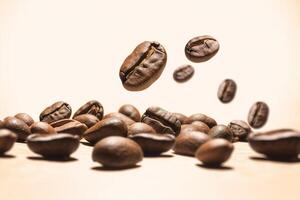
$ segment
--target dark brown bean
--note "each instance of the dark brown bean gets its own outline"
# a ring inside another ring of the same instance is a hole
[[[188,42],[185,47],[185,54],[188,59],[193,62],[203,62],[208,60],[211,58],[218,52],[219,48],[219,44],[217,40],[210,36],[206,35],[204,36],[200,36],[193,38],[189,41]]]
[[[54,128],[52,126],[45,122],[37,122],[33,123],[30,127],[31,134],[32,133],[45,134],[55,134],[56,132]]]
[[[198,131],[203,132],[208,134],[208,133],[210,129],[207,124],[203,123],[205,122],[197,121],[192,122],[190,125],[194,125],[199,127]]]
[[[152,106],[154,107],[149,107],[143,115],[141,121],[151,126],[155,129],[157,133],[167,133],[176,136],[180,133],[181,125],[180,121],[178,120],[174,114],[167,111],[159,107]]]
[[[208,134],[211,138],[222,138],[228,140],[230,142],[234,141],[233,140],[233,134],[230,128],[225,125],[217,125],[210,129],[210,130]]]
[[[234,120],[230,122],[228,126],[231,130],[233,134],[237,141],[247,141],[248,136],[251,131],[251,129],[249,125],[244,121],[240,120]]]
[[[19,113],[14,116],[19,119],[24,121],[28,126],[31,126],[34,122],[33,118],[29,115],[25,113]]]
[[[74,114],[73,117],[74,118],[80,115],[85,114],[90,114],[95,116],[100,120],[102,119],[104,112],[104,111],[103,107],[101,103],[95,100],[90,100],[92,101],[89,101],[78,109]]]
[[[123,85],[127,90],[134,91],[138,91],[143,90],[147,88],[151,85],[159,78],[163,71],[165,67],[167,60],[167,54],[163,46],[157,42],[153,42],[145,41],[137,46],[129,56],[125,60],[122,65],[120,69],[119,75]]]
[[[173,79],[177,82],[182,83],[187,81],[192,78],[192,77],[194,74],[194,68],[190,65],[184,65],[179,67],[174,71],[173,75]]]
[[[232,101],[234,98],[236,93],[237,87],[236,82],[231,79],[226,79],[220,84],[217,95],[220,101],[224,103],[228,103]]]
[[[201,161],[204,165],[213,166],[218,166],[220,165],[229,159],[231,155],[234,148],[234,147],[231,143],[224,139],[220,138],[216,139],[214,139],[210,140],[199,147],[195,155],[197,159]]]
[[[99,119],[95,116],[90,114],[81,114],[83,115],[79,115],[75,117],[74,116],[74,120],[76,120],[84,124],[89,128],[96,124],[98,121],[99,123]]]
[[[128,104],[126,104],[120,107],[118,112],[123,114],[135,121],[137,122],[141,121],[141,117],[140,113],[137,108],[132,105]]]
[[[202,132],[194,131],[185,131],[185,132],[178,134],[180,135],[176,138],[174,147],[173,148],[174,152],[177,154],[185,155],[190,156],[194,156],[196,151],[199,147],[210,139],[210,137],[206,134]]]
[[[187,116],[181,113],[173,113],[176,118],[181,122],[182,125],[186,119],[187,121]]]
[[[40,121],[51,123],[59,120],[64,119],[70,118],[72,111],[71,107],[68,103],[61,101],[59,101],[44,109],[40,115]]]
[[[24,121],[14,117],[8,117],[4,119],[3,123],[3,127],[10,130],[16,134],[17,136],[17,141],[22,142],[24,142],[29,135],[31,134],[30,129],[26,123]]]
[[[3,126],[3,121],[0,120],[0,130]]]
[[[251,133],[248,138],[249,143],[253,150],[259,153],[263,154],[272,159],[277,159],[284,160],[295,159],[297,158],[299,153],[300,153],[300,132],[292,129],[276,129],[278,130],[274,130],[262,133]]]
[[[129,138],[133,140],[140,145],[145,155],[155,156],[163,153],[166,152],[171,149],[173,145],[176,137],[170,134],[164,134],[144,133],[137,133],[139,134],[129,135]]]
[[[0,156],[7,152],[8,151],[12,148],[17,138],[17,135],[11,131],[7,129],[0,129]]]
[[[55,131],[58,133],[66,133],[74,135],[76,135],[80,138],[81,138],[85,131],[88,129],[86,125],[82,123],[75,120],[72,121],[64,123],[63,122],[59,123],[62,125],[58,126],[55,126]]]
[[[127,126],[123,121],[117,118],[113,117],[109,118],[107,118],[102,120],[90,128],[85,132],[83,136],[86,140],[92,144],[94,144],[106,137],[113,136],[118,136],[127,137],[127,130],[128,132]]]
[[[267,121],[269,113],[269,108],[267,104],[259,101],[252,105],[252,106],[249,111],[248,116],[248,122],[251,127],[256,128],[260,128],[265,125],[265,124]]]
[[[62,126],[68,123],[75,122],[77,121],[73,119],[62,119],[51,123],[49,124],[54,128]]]
[[[69,157],[72,153],[76,151],[79,146],[79,140],[78,136],[73,136],[75,135],[60,133],[62,134],[52,134],[48,135],[38,134],[34,134],[30,135],[27,139],[27,144],[30,150],[46,158],[55,159],[64,159]]]
[[[138,162],[142,161],[143,157],[143,153],[141,148],[137,143],[130,139],[116,136],[111,136],[113,137],[108,137],[100,141],[95,145],[92,154],[92,160],[101,163],[104,167],[111,168],[125,168],[134,167]]]
[[[129,126],[133,124],[134,122],[135,124],[135,121],[123,114],[118,112],[114,112],[107,114],[102,118],[105,119],[113,117],[117,118],[125,122],[126,125]]]
[[[208,130],[205,126],[201,126],[193,124],[185,124],[181,126],[181,129],[180,134],[185,132],[196,131],[202,132],[208,134],[209,130],[210,130],[208,127]]]
[[[183,123],[186,124],[190,124],[195,121],[200,121],[208,125],[210,129],[211,128],[218,124],[217,123],[214,119],[206,115],[199,113],[195,114],[194,114],[188,117],[188,119]]]
[[[155,133],[155,131],[152,127],[147,124],[141,122],[137,122],[133,124],[128,127],[128,136],[133,135],[140,133]]]

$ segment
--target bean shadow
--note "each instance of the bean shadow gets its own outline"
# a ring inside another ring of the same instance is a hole
[[[272,162],[287,163],[300,163],[300,159],[298,158],[299,157],[290,159],[276,158],[261,157],[257,156],[251,156],[250,159],[257,161],[263,161],[267,162],[268,161]]]
[[[94,145],[88,142],[84,141],[80,141],[81,144],[88,146],[93,147]]]
[[[195,165],[201,168],[209,169],[218,170],[233,170],[234,168],[230,166],[221,166],[223,165],[219,166],[215,166],[207,165],[199,164],[197,164]]]
[[[39,156],[28,156],[27,159],[39,161],[43,161],[58,162],[73,162],[79,160],[75,158],[74,157],[60,158],[46,158]]]
[[[8,154],[2,154],[4,155],[0,155],[0,159],[5,158],[10,159],[11,158],[15,158],[16,156]]]
[[[123,168],[116,168],[103,166],[99,166],[91,167],[92,170],[99,171],[121,171],[130,170],[141,167],[141,165],[134,165],[134,166]]]

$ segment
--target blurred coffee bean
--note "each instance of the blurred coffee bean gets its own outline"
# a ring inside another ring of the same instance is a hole
[[[181,122],[182,125],[186,119],[187,121],[187,116],[183,115],[185,114],[179,113],[173,113],[176,118]]]
[[[137,122],[133,124],[128,127],[128,136],[130,135],[134,135],[140,133],[155,133],[155,131],[152,127],[147,124],[141,122]]]
[[[101,103],[95,100],[90,100],[92,101],[89,101],[78,109],[74,114],[73,117],[74,118],[80,115],[85,114],[90,114],[95,116],[100,120],[102,119],[104,112],[104,111],[103,107]]]
[[[210,129],[207,124],[206,124],[203,122],[199,121],[195,121],[190,124],[191,125],[195,125],[199,127],[199,130],[198,131],[206,133],[208,133]]]
[[[59,101],[44,109],[40,115],[40,121],[51,123],[62,119],[66,119],[70,118],[72,111],[71,107],[68,103],[61,101]]]
[[[19,113],[14,116],[19,119],[24,121],[28,126],[31,126],[34,122],[33,118],[29,115],[25,113]]]
[[[130,139],[122,137],[115,136],[111,136],[111,137],[104,138],[104,139],[100,141],[95,145],[92,154],[92,160],[101,163],[104,167],[111,168],[125,168],[134,167],[138,162],[142,161],[143,157],[143,153],[141,148],[137,143]]]
[[[195,121],[200,121],[204,123],[210,128],[211,128],[218,124],[217,123],[214,119],[206,115],[200,113],[194,114],[188,117],[187,120],[185,120],[184,124],[190,124]]]
[[[90,114],[81,114],[83,115],[79,115],[75,117],[74,116],[74,120],[76,120],[84,124],[89,128],[96,124],[98,121],[99,123],[99,119],[95,116]]]
[[[234,98],[236,93],[237,87],[236,82],[231,79],[226,79],[220,84],[217,95],[219,99],[222,103],[227,103],[231,102]]]
[[[125,122],[126,125],[129,126],[133,124],[134,122],[135,124],[135,121],[125,115],[121,113],[115,112],[111,112],[113,113],[110,113],[104,116],[103,119],[105,119],[113,117],[120,119]]]
[[[180,134],[183,133],[193,131],[197,131],[202,132],[208,134],[209,131],[210,130],[204,127],[193,124],[185,124],[181,126],[181,129]]]
[[[264,126],[268,119],[269,112],[269,108],[267,104],[263,102],[255,102],[257,103],[253,104],[249,111],[248,116],[248,122],[251,127],[256,128],[260,128],[263,126]]]
[[[4,154],[6,152],[10,150],[13,146],[17,138],[17,135],[11,131],[7,129],[0,129],[0,156]]]
[[[173,73],[173,78],[176,82],[181,83],[185,82],[192,78],[192,77],[194,74],[194,68],[190,65],[183,65],[177,68],[176,69]]]
[[[222,138],[228,140],[230,142],[234,141],[233,140],[233,134],[230,128],[225,125],[218,125],[214,126],[214,127],[210,129],[209,133],[208,133],[211,138]]]
[[[123,114],[135,121],[138,122],[142,121],[141,120],[141,117],[139,112],[137,108],[132,105],[128,104],[126,104],[120,107],[118,112]]]
[[[3,121],[0,120],[0,130],[3,126]]]
[[[37,122],[33,123],[30,127],[31,134],[32,133],[45,134],[55,134],[56,132],[54,128],[52,126],[45,122]]]
[[[29,126],[22,120],[19,119],[14,117],[8,117],[4,119],[3,123],[3,127],[10,130],[16,134],[17,136],[17,141],[22,142],[24,142],[29,135],[31,134]]]
[[[247,141],[248,134],[251,132],[251,128],[250,127],[245,121],[239,120],[234,120],[230,122],[228,126],[231,130],[234,136],[235,139],[236,137],[238,141]]]
[[[57,121],[55,125],[54,123],[55,131],[58,133],[66,133],[74,135],[77,135],[80,139],[84,133],[88,128],[85,124],[82,123],[75,120],[69,121],[71,120],[66,120],[62,119],[64,120]]]

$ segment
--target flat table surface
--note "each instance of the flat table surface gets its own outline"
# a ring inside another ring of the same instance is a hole
[[[91,158],[92,147],[82,144],[69,161],[62,162],[45,160],[29,150],[26,144],[16,143],[11,151],[5,156],[0,158],[0,199],[5,200],[45,200],[70,199],[74,200],[85,199],[137,199],[141,200],[170,199],[174,200],[213,199],[294,199],[300,200],[300,162],[294,162],[290,163],[270,161],[255,153],[247,143],[234,143],[235,149],[229,161],[225,163],[223,167],[218,169],[211,169],[203,167],[197,159],[173,154],[171,151],[160,157],[146,158],[135,168],[123,170],[107,170],[102,168],[100,164],[93,162]]]

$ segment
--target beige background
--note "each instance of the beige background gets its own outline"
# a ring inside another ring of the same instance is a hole
[[[269,121],[264,129],[287,127],[300,128],[299,120],[300,116],[299,94],[300,84],[300,4],[298,0],[251,0],[204,1],[200,0],[168,1],[155,0],[147,1],[138,0],[134,1],[64,0],[0,0],[0,118],[20,112],[27,112],[36,119],[43,108],[58,100],[64,100],[70,103],[74,110],[90,99],[97,99],[103,104],[106,113],[116,111],[123,103],[132,103],[142,111],[151,105],[159,105],[169,110],[189,114],[200,112],[213,116],[218,122],[227,124],[231,119],[245,119],[249,108],[256,100],[263,100],[269,104],[271,111]],[[270,198],[281,199],[299,199],[299,164],[275,163],[249,159],[254,154],[247,145],[237,144],[233,157],[227,165],[234,170],[200,170],[195,159],[176,156],[175,158],[145,159],[140,168],[118,172],[111,172],[89,169],[95,166],[90,159],[90,148],[82,145],[73,156],[79,160],[63,164],[59,163],[28,159],[27,156],[35,156],[23,145],[18,143],[11,153],[16,159],[0,159],[0,194],[5,199],[78,199],[97,197],[101,199],[161,199],[198,199],[202,198],[233,199],[266,199]],[[145,40],[156,40],[163,44],[168,53],[168,62],[165,70],[159,80],[146,90],[139,92],[128,92],[122,86],[118,74],[120,65],[135,46]],[[196,70],[195,76],[186,84],[178,84],[172,80],[172,73],[177,66],[190,62],[184,56],[184,46],[191,37],[209,34],[219,39],[221,47],[217,55],[208,62],[193,65]],[[233,102],[225,105],[220,103],[217,98],[217,89],[221,81],[226,78],[232,78],[238,83],[238,92]]]

